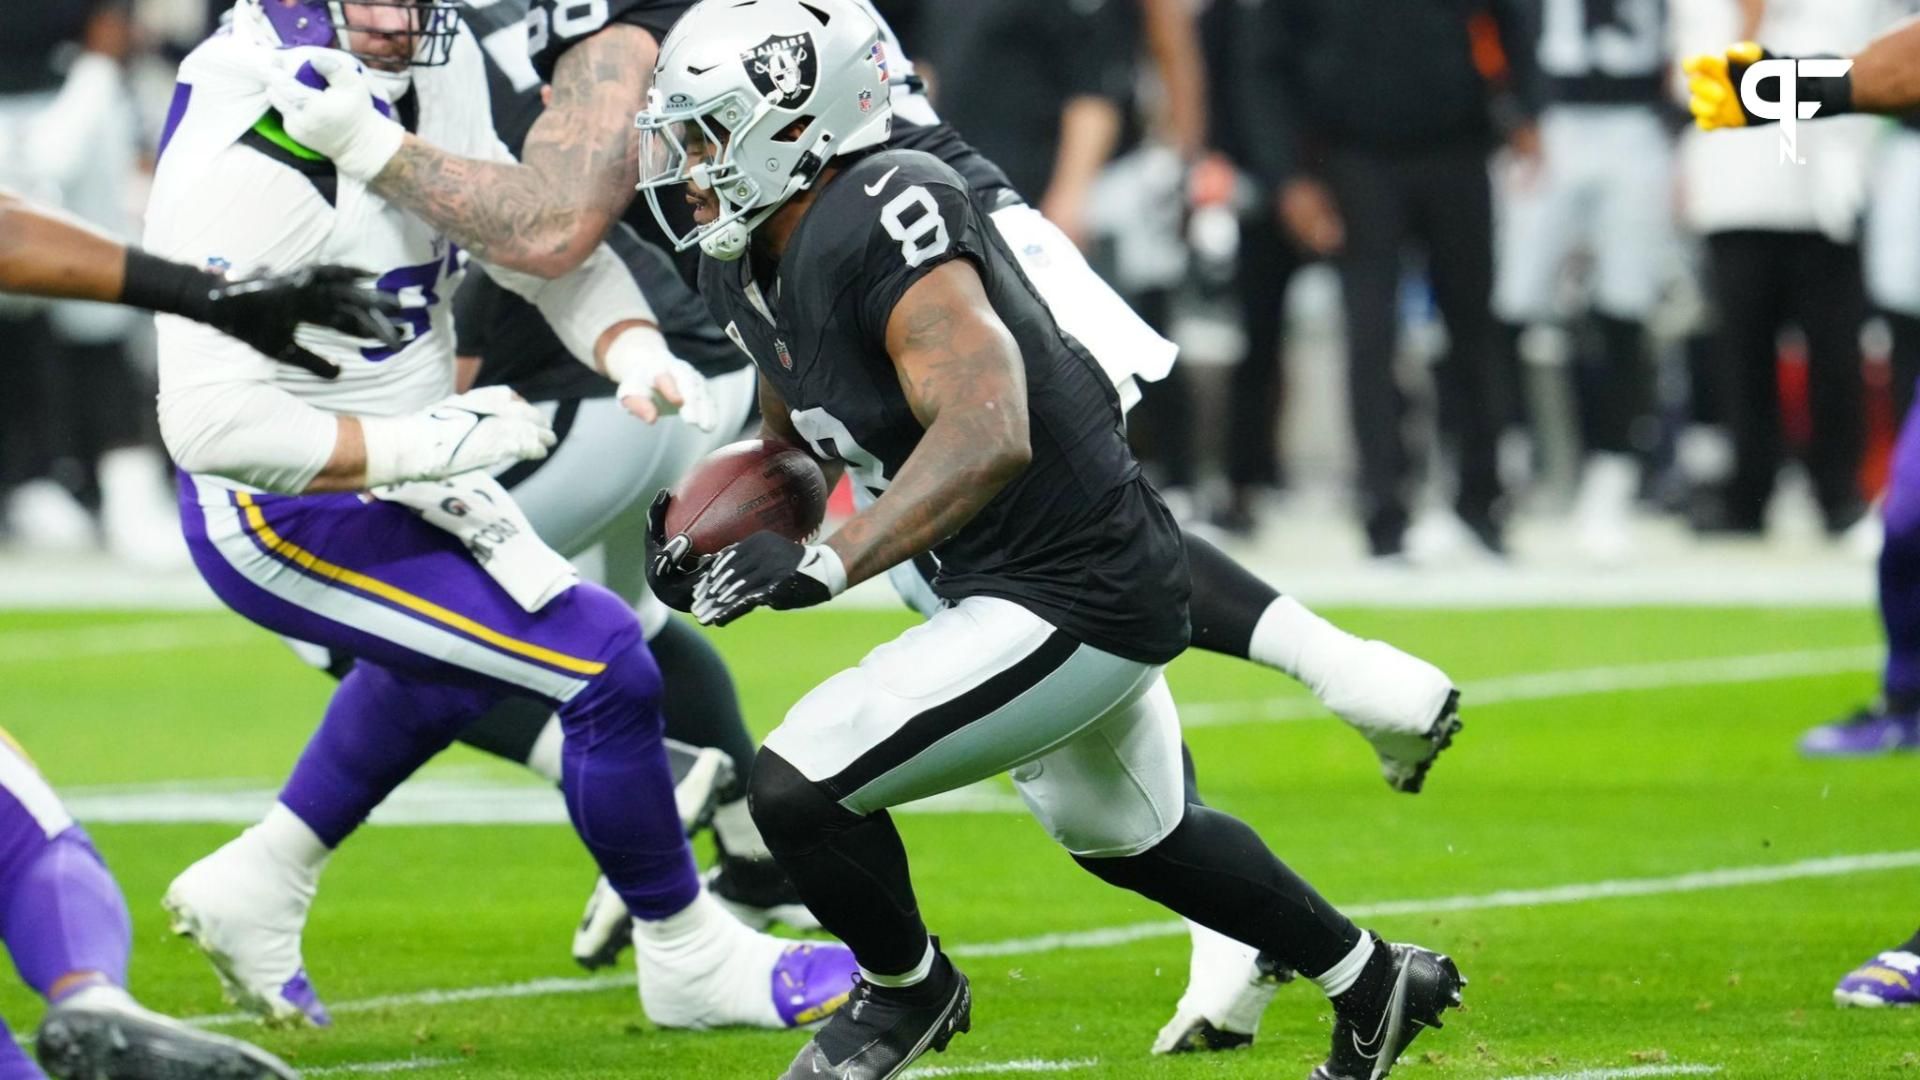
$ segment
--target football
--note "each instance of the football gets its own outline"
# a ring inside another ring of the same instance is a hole
[[[789,444],[753,438],[724,446],[703,459],[671,489],[665,524],[667,536],[688,535],[693,556],[711,555],[761,530],[769,530],[796,541],[804,541],[818,529],[824,518],[828,496],[824,474],[810,454]]]

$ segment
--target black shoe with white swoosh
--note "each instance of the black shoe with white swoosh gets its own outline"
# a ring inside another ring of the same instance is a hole
[[[880,987],[859,978],[848,1001],[840,1007],[788,1067],[780,1080],[889,1080],[900,1075],[912,1062],[930,1050],[943,1053],[954,1036],[971,1030],[971,993],[968,978],[937,952],[933,970],[925,982],[905,990]]]
[[[1310,1074],[1309,1080],[1382,1080],[1418,1034],[1426,1028],[1440,1028],[1443,1010],[1461,1005],[1461,993],[1467,982],[1449,957],[1417,946],[1376,941],[1377,947],[1391,950],[1392,978],[1381,991],[1348,1005],[1345,994],[1335,1000],[1335,1016],[1330,1057]]]

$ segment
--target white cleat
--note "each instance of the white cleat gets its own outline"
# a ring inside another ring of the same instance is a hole
[[[1191,942],[1189,980],[1172,1019],[1159,1031],[1151,1051],[1156,1054],[1168,1054],[1236,1050],[1252,1045],[1263,1013],[1282,984],[1293,979],[1295,973],[1263,958],[1255,949],[1188,920]]]
[[[1383,776],[1395,790],[1417,794],[1423,787],[1428,770],[1462,726],[1458,713],[1459,695],[1451,680],[1436,666],[1379,640],[1359,640],[1347,662],[1340,666],[1341,677],[1320,690],[1322,704],[1360,732],[1373,747],[1380,760]]]
[[[687,910],[660,922],[635,922],[634,934],[641,1006],[648,1019],[658,1027],[700,1030],[733,1026],[781,1029],[822,1021],[847,1000],[858,968],[849,949],[837,942],[788,940],[759,933],[736,921],[705,890]]]
[[[162,899],[174,932],[190,939],[209,959],[220,978],[228,1000],[272,1026],[328,1026],[331,1018],[308,980],[301,956],[301,936],[317,883],[317,875],[280,864],[250,841],[250,831],[192,865],[175,878]]]
[[[201,1031],[142,1007],[117,986],[97,986],[82,990],[50,1007],[38,1030],[34,1045],[40,1062],[54,1080],[296,1080],[297,1074],[275,1056],[240,1040]]]

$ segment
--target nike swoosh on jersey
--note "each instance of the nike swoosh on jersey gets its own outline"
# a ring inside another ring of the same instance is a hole
[[[899,167],[895,166],[882,176],[878,181],[864,189],[868,196],[875,197],[879,195],[898,171]]]

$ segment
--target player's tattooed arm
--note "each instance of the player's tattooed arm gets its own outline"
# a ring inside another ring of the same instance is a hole
[[[963,527],[1030,464],[1031,454],[1025,369],[1018,344],[990,304],[975,266],[957,259],[940,266],[911,287],[890,314],[886,338],[903,392],[925,433],[884,494],[866,510],[852,518],[828,541],[842,560],[850,586],[928,550]]]
[[[650,32],[638,27],[615,23],[569,49],[555,67],[550,105],[528,134],[519,163],[483,161],[450,154],[411,134],[372,184],[381,196],[423,218],[485,262],[549,278],[561,276],[584,262],[633,199],[638,176],[636,115],[644,106],[658,47]]]

